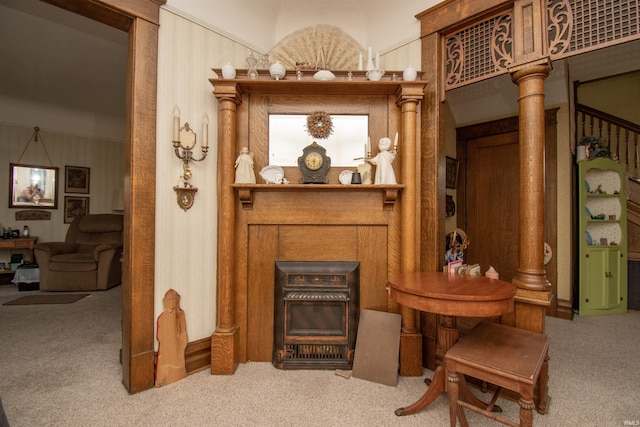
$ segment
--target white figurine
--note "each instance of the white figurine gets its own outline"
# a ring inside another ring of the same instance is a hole
[[[236,160],[235,165],[236,170],[235,177],[235,183],[238,184],[242,183],[251,184],[256,184],[256,179],[254,169],[253,153],[250,153],[247,147],[242,147],[240,154]]]
[[[371,164],[376,165],[374,184],[385,184],[389,185],[393,184],[397,184],[392,162],[395,160],[396,153],[390,150],[392,142],[390,138],[384,137],[379,140],[379,148],[380,152],[374,157],[366,160]]]

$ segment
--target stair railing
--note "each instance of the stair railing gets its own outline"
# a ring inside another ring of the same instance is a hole
[[[598,138],[604,138],[609,147],[612,156],[627,164],[627,173],[632,176],[639,177],[640,157],[640,149],[638,145],[640,138],[640,125],[631,122],[582,104],[576,104],[576,111],[577,127],[576,125],[577,141],[586,136],[594,136]]]

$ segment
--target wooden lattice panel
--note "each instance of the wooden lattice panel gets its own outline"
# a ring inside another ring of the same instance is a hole
[[[555,59],[621,42],[640,38],[640,0],[547,0],[547,24],[550,56]]]
[[[548,49],[549,55],[553,60],[628,41],[640,39],[640,0],[546,0],[546,18]],[[494,15],[445,35],[444,37],[445,91],[506,73],[509,66],[513,64],[513,15],[510,11]]]
[[[451,89],[493,76],[507,72],[507,67],[513,62],[512,49],[512,13],[507,13],[494,16],[481,22],[457,31],[445,37],[446,72],[445,89]]]

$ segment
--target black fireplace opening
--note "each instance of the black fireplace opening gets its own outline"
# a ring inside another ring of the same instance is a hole
[[[273,366],[282,369],[352,369],[359,315],[359,263],[348,261],[275,261],[275,289]]]

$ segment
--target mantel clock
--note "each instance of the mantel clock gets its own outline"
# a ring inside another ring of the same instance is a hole
[[[326,154],[326,149],[318,144],[315,141],[303,149],[303,154],[298,159],[298,165],[302,173],[301,183],[306,184],[323,184],[327,183],[327,174],[330,168],[331,160]]]

